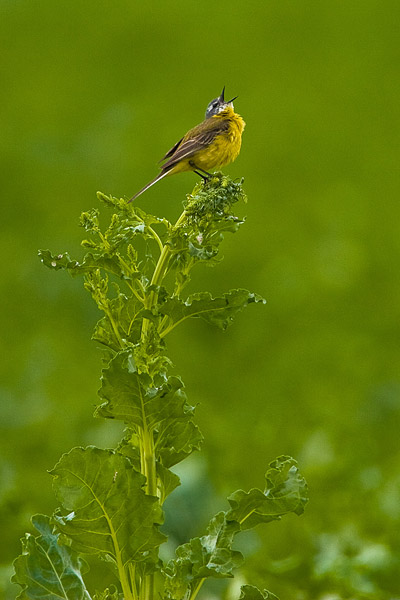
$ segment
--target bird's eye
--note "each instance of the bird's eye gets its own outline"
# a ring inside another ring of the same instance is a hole
[[[214,99],[216,100],[211,101],[208,106],[207,109],[206,114],[216,114],[218,107],[219,109],[220,104],[219,99]]]

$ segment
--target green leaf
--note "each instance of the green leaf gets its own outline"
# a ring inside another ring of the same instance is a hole
[[[125,431],[125,435],[120,441],[117,446],[116,451],[120,454],[128,458],[136,471],[140,472],[141,464],[140,452],[139,447],[137,436],[131,429],[127,428]]]
[[[121,338],[126,345],[130,343],[135,344],[139,342],[143,316],[147,318],[152,315],[143,309],[143,305],[139,302],[135,296],[129,297],[117,290],[117,296],[107,302],[107,315],[101,318],[97,323],[93,332],[92,339],[97,341],[117,352],[121,349]],[[115,328],[119,331],[117,336]]]
[[[116,276],[122,280],[133,281],[142,275],[140,267],[141,263],[131,243],[139,236],[146,240],[155,240],[157,236],[151,226],[155,224],[162,224],[167,232],[171,226],[168,221],[147,214],[136,207],[129,207],[124,200],[120,200],[100,194],[99,197],[108,204],[116,208],[119,212],[113,214],[108,228],[102,233],[99,224],[99,212],[96,208],[82,213],[79,224],[89,233],[91,237],[82,241],[81,245],[92,250],[86,254],[82,260],[72,260],[67,252],[55,254],[54,255],[48,250],[39,250],[40,261],[46,266],[54,270],[66,269],[73,276],[92,273],[97,269],[101,269]],[[145,262],[150,264],[148,259],[153,257],[147,255]]]
[[[142,488],[146,479],[135,470],[128,459],[111,450],[103,450],[93,447],[75,448],[63,456],[51,472],[54,478],[53,484],[57,497],[66,511],[73,511],[68,514],[59,514],[54,517],[60,531],[67,536],[67,541],[75,551],[91,554],[98,554],[113,559],[120,571],[130,561],[143,561],[153,566],[157,561],[158,546],[166,540],[165,536],[159,532],[158,525],[162,523],[162,513],[157,498],[146,495]]]
[[[188,297],[185,302],[175,297],[169,299],[159,306],[159,312],[170,317],[174,325],[179,323],[189,317],[199,317],[225,331],[228,326],[232,323],[236,314],[249,304],[254,303],[261,303],[265,304],[266,301],[259,295],[243,289],[235,289],[226,293],[221,297],[213,298],[209,292],[196,293]]]
[[[207,535],[199,538],[200,546],[197,542],[196,538],[189,543],[188,553],[183,550],[177,550],[177,556],[185,559],[187,554],[193,562],[192,576],[202,578],[211,576],[216,577],[233,577],[232,570],[241,565],[243,561],[243,557],[240,552],[232,550],[233,539],[235,535],[239,530],[237,523],[227,521],[225,512],[220,512],[211,520],[207,531]],[[201,546],[201,556],[198,552]]]
[[[109,207],[117,209],[119,215],[130,224],[135,223],[143,223],[147,226],[149,226],[160,223],[170,226],[169,222],[165,218],[161,218],[147,213],[136,205],[127,203],[126,199],[110,196],[98,191],[97,194],[97,198]]]
[[[72,260],[67,252],[57,254],[53,255],[49,250],[39,250],[38,254],[41,261],[44,265],[54,270],[66,270],[73,276],[90,273],[101,268],[122,278],[122,271],[118,259],[116,255],[106,253],[100,254],[95,254],[91,252],[87,253],[81,261]]]
[[[165,467],[170,467],[180,462],[195,450],[200,450],[203,440],[203,436],[198,427],[189,417],[192,413],[188,412],[184,419],[177,419],[173,417],[166,419],[161,423],[155,439],[155,446],[160,460]]]
[[[214,172],[211,178],[199,182],[195,187],[192,193],[187,196],[187,202],[185,208],[191,219],[192,224],[200,224],[205,222],[209,224],[213,224],[215,229],[223,223],[227,218],[229,222],[233,216],[236,221],[240,221],[231,214],[233,204],[239,201],[246,201],[246,196],[242,188],[243,180],[236,182],[221,172]]]
[[[196,537],[176,549],[176,558],[168,563],[165,569],[166,580],[165,589],[167,598],[175,599],[184,597],[188,587],[193,589],[194,581],[209,577],[222,578],[233,577],[232,571],[243,563],[243,557],[241,553],[232,549],[233,540],[235,535],[240,529],[239,524],[231,521],[227,522],[225,512],[219,512],[210,522],[206,535],[200,538]]]
[[[72,261],[68,253],[69,252],[59,253],[54,255],[48,250],[39,250],[38,255],[42,263],[46,266],[52,269],[57,270],[64,269],[73,268],[78,265],[77,261]]]
[[[162,382],[158,387],[153,387],[151,378],[145,373],[138,373],[134,368],[130,359],[131,351],[123,351],[116,355],[103,372],[101,380],[102,384],[98,394],[105,402],[98,407],[96,414],[103,417],[122,420],[131,427],[136,426],[150,430],[156,429],[160,422],[167,418],[185,418],[187,413],[185,409],[186,401],[186,395],[183,390],[183,383],[178,377],[171,377],[166,381]]]
[[[160,482],[162,495],[160,500],[162,504],[167,496],[175,490],[180,484],[180,480],[178,476],[169,469],[163,466],[161,463],[157,462],[156,466],[157,476]]]
[[[124,351],[116,355],[110,362],[107,368],[103,370],[102,379],[102,385],[98,393],[100,398],[106,401],[96,408],[96,416],[118,419],[123,421],[136,431],[140,429],[154,434],[156,457],[166,468],[171,466],[199,447],[202,440],[202,436],[192,420],[194,409],[188,405],[182,381],[177,377],[159,378],[158,385],[154,385],[150,376],[145,373],[139,373],[135,370],[130,351]]]
[[[11,580],[24,588],[18,596],[16,600],[71,600],[88,600],[90,596],[82,579],[81,572],[86,572],[88,568],[85,562],[70,548],[58,544],[59,533],[55,533],[50,525],[50,518],[40,514],[32,517],[32,523],[41,535],[35,537],[28,533],[22,540],[23,552],[14,562],[15,574]]]
[[[308,499],[306,482],[299,472],[296,461],[292,457],[283,456],[270,463],[270,467],[266,474],[266,487],[263,493],[260,489],[253,489],[248,492],[238,490],[228,497],[231,509],[227,514],[227,519],[239,522],[242,530],[249,529],[261,523],[265,523],[279,519],[286,514],[292,512],[298,515],[302,514]]]
[[[118,591],[114,586],[111,586],[111,588],[108,588],[102,592],[96,592],[94,595],[93,600],[120,600],[121,596]]]
[[[235,216],[232,212],[232,207],[235,202],[246,199],[242,187],[242,182],[234,182],[228,177],[220,173],[215,173],[207,181],[197,183],[191,195],[187,196],[184,217],[179,220],[179,227],[170,228],[170,234],[166,242],[171,249],[172,255],[168,266],[168,270],[175,270],[176,281],[180,287],[189,280],[188,273],[195,263],[206,261],[208,265],[216,265],[220,245],[226,232],[236,232],[244,221]]]
[[[168,563],[164,570],[166,578],[165,593],[167,599],[172,600],[181,599],[197,593],[196,585],[201,585],[201,580],[208,577],[233,577],[232,571],[241,564],[243,559],[240,553],[232,549],[234,536],[241,531],[278,518],[289,512],[301,513],[307,500],[306,483],[298,471],[295,461],[291,457],[282,456],[271,463],[266,475],[267,486],[264,493],[260,490],[254,489],[247,493],[240,490],[231,495],[228,500],[232,508],[227,512],[218,513],[211,521],[206,535],[200,538],[194,538],[188,543],[178,547],[176,551],[176,558]],[[261,592],[252,586],[244,586],[240,599],[252,600],[277,599],[274,595],[266,591]]]
[[[241,588],[241,592],[239,600],[279,600],[279,598],[270,592],[266,590],[261,591],[257,587],[250,585],[242,585]]]

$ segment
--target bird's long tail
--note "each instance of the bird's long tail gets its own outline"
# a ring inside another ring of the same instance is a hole
[[[162,172],[132,197],[128,202],[129,203],[136,199],[139,196],[149,188],[164,177],[169,174],[169,170]]]

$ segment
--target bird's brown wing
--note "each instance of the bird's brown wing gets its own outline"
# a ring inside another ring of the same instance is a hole
[[[221,134],[227,131],[229,127],[229,123],[221,119],[208,119],[191,130],[166,154],[162,160],[169,159],[162,167],[162,171],[171,169],[177,162],[193,155],[200,150],[210,145],[217,135]]]
[[[159,162],[162,162],[171,156],[172,156],[179,146],[180,145],[184,138],[181,138],[164,156]]]

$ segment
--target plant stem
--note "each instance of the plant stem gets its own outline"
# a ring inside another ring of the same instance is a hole
[[[152,277],[150,285],[153,286],[160,286],[166,273],[166,272],[171,254],[171,250],[168,244],[165,244],[162,249]],[[145,300],[145,307],[151,311],[157,303],[158,295],[157,291],[153,290],[150,292]],[[142,332],[142,341],[146,338],[150,324],[149,319],[143,319]],[[184,220],[186,216],[186,211],[184,210],[175,224],[173,228],[174,230],[178,228]]]
[[[162,281],[165,274],[166,267],[170,257],[170,249],[166,244],[161,253],[158,261],[151,281],[151,285],[160,285]],[[156,291],[152,290],[148,295],[145,301],[145,307],[150,310],[153,308],[157,301],[158,295]],[[142,340],[145,339],[148,333],[150,322],[147,318],[143,319],[142,332]]]
[[[149,495],[156,496],[157,494],[157,487],[156,468],[154,448],[154,443],[153,434],[146,429],[143,433],[143,438],[141,451],[142,453],[142,471],[146,478],[146,491]]]
[[[205,580],[203,577],[202,579],[200,579],[193,591],[191,593],[189,600],[195,600],[196,597],[203,584]]]
[[[148,226],[147,226],[149,231],[150,231],[159,246],[161,253],[163,250],[163,245],[160,238],[156,232],[152,227]]]
[[[118,572],[124,597],[124,600],[134,600],[134,598],[130,587],[129,582],[128,576],[123,563],[122,557],[121,550],[119,546],[117,536],[112,523],[106,513],[105,517],[108,523],[110,532],[113,542]]]
[[[128,569],[129,567],[130,582],[130,586],[132,590],[133,600],[138,600],[138,595],[136,587],[135,570],[135,564],[130,563]]]
[[[103,310],[107,316],[111,324],[113,330],[121,349],[124,349],[125,345],[122,339],[117,325],[113,317],[111,309],[109,308],[108,301],[107,301],[105,306]]]
[[[157,496],[157,484],[156,463],[153,433],[147,429],[146,418],[143,409],[143,425],[142,436],[140,445],[141,461],[141,470],[146,478],[146,493],[150,495]],[[155,239],[158,241],[161,252],[150,283],[151,286],[160,286],[166,273],[171,254],[171,250],[167,243],[163,246],[155,232],[154,233]],[[143,579],[142,586],[142,592],[140,595],[143,600],[153,600],[154,594],[154,574],[150,574]],[[157,305],[158,293],[155,289],[152,289],[145,298],[144,304],[145,308],[151,311]],[[141,340],[145,344],[149,331],[150,323],[149,319],[144,318],[142,323]],[[174,230],[180,225],[186,216],[186,212],[184,210],[174,226]]]
[[[154,573],[149,575],[145,578],[144,586],[145,584],[144,595],[144,600],[153,600],[154,596]]]

